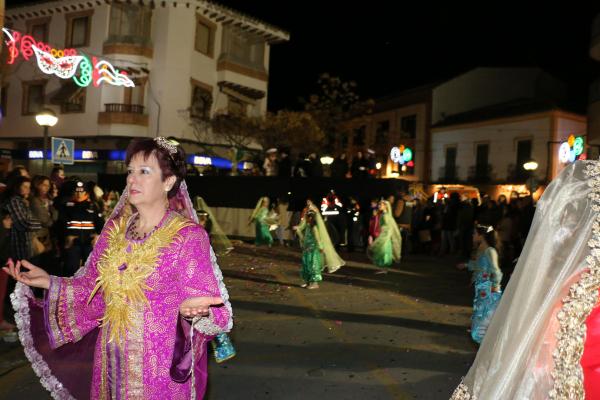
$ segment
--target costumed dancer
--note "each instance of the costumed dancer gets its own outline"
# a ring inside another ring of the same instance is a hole
[[[533,222],[514,272],[505,290],[472,366],[452,396],[453,400],[491,399],[498,400],[518,400],[600,399],[600,309],[599,305],[600,269],[600,161],[575,161],[567,166],[547,187],[537,205]]]
[[[212,217],[207,205],[201,197],[197,195],[196,200],[196,206],[200,207],[204,206],[206,208],[202,208],[197,211],[199,225],[203,226],[209,235],[211,243],[215,252],[219,253],[215,245],[214,239],[218,236],[221,248],[227,255],[233,248],[227,237],[222,231],[216,222]],[[213,352],[216,362],[220,363],[232,358],[236,355],[236,351],[227,333],[219,333],[211,342],[213,348]],[[214,231],[221,232],[221,235],[217,236],[212,235]],[[227,246],[227,242],[229,242],[229,246]]]
[[[131,399],[202,398],[206,389],[207,377],[207,343],[217,334],[229,331],[232,326],[232,311],[227,292],[206,232],[199,224],[185,185],[185,154],[177,142],[159,137],[152,139],[136,139],[128,146],[126,160],[128,167],[127,186],[85,264],[72,278],[62,278],[48,275],[44,270],[26,261],[9,262],[5,270],[18,281],[15,291],[11,296],[16,313],[16,320],[24,350],[43,386],[57,399],[85,398],[98,399]],[[47,292],[44,300],[35,299],[28,286],[44,288]]]
[[[379,232],[376,238],[370,242],[368,249],[368,254],[374,264],[381,269],[375,272],[379,274],[387,273],[387,269],[389,269],[394,262],[399,262],[401,258],[402,239],[399,229],[391,213],[391,207],[389,202],[385,200],[381,200],[378,204],[378,208],[373,218],[379,226],[375,229]],[[370,227],[370,230],[376,228]]]
[[[270,231],[270,227],[275,221],[270,220],[268,217],[269,209],[269,198],[265,196],[260,198],[249,220],[249,224],[254,223],[255,225],[255,245],[259,246],[262,245],[267,245],[271,247],[273,243],[273,238]]]
[[[306,224],[306,216],[310,210],[314,213],[314,219],[318,231],[320,243],[323,250],[323,266],[327,273],[334,273],[340,268],[345,265],[345,261],[338,255],[332,242],[323,219],[318,209],[309,198],[306,203],[307,204],[303,211],[300,224],[295,228],[297,234],[305,229],[304,225]]]
[[[318,282],[322,281],[323,259],[323,245],[316,222],[316,214],[314,210],[309,210],[304,217],[304,223],[300,225],[297,231],[300,241],[302,249],[302,261],[301,276],[304,282],[301,286],[308,289],[315,289],[319,288]]]
[[[211,244],[215,252],[220,256],[226,255],[234,249],[232,242],[230,241],[218,222],[209,206],[206,203],[202,197],[196,196],[195,200],[196,202],[196,210],[198,210],[198,214],[201,224],[205,221],[203,225],[207,231],[211,240]]]
[[[478,344],[482,342],[494,313],[500,301],[501,295],[501,283],[503,275],[499,267],[498,240],[496,233],[492,226],[477,225],[473,234],[473,241],[477,249],[476,259],[468,262],[467,266],[468,270],[472,272],[472,282],[474,286],[473,314],[471,320],[471,337]]]

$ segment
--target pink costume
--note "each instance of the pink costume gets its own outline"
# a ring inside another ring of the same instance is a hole
[[[171,200],[171,207],[157,228],[148,238],[138,241],[130,239],[125,234],[129,217],[123,199],[104,229],[86,264],[71,278],[51,277],[51,285],[43,301],[34,298],[29,288],[19,283],[12,296],[20,337],[26,353],[45,388],[57,399],[85,398],[100,399],[202,399],[206,388],[207,374],[207,344],[215,334],[229,331],[232,326],[232,313],[222,275],[204,229],[192,220],[195,216],[183,182],[179,197]],[[187,297],[220,296],[225,303],[211,308],[209,317],[194,318],[193,326],[179,315],[179,306]]]

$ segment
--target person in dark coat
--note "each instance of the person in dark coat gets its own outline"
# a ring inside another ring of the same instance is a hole
[[[465,197],[461,202],[459,207],[457,219],[457,224],[460,249],[461,259],[465,262],[470,261],[473,244],[473,231],[475,224],[475,210],[471,201]]]
[[[20,176],[13,179],[7,189],[4,206],[9,211],[13,224],[10,232],[11,256],[14,260],[30,260],[33,255],[32,240],[32,232],[41,229],[41,223],[33,217],[30,209],[28,200],[31,189],[31,182],[29,178],[24,176]]]
[[[97,238],[101,231],[104,224],[102,216],[102,210],[99,210],[97,205],[90,199],[89,193],[87,193],[83,182],[77,181],[75,184],[74,194],[72,198],[61,206],[59,210],[59,217],[56,225],[61,236],[62,250],[64,265],[64,271],[67,276],[72,276],[87,259]]]
[[[368,174],[368,162],[363,155],[363,153],[359,151],[353,159],[352,162],[351,168],[352,178],[366,178]]]
[[[292,166],[291,161],[289,155],[287,151],[282,150],[280,153],[280,158],[278,166],[278,176],[281,177],[287,178],[291,177],[292,173]]]
[[[331,174],[333,178],[345,178],[349,170],[349,167],[345,153],[341,153],[339,157],[335,158],[331,166]]]
[[[316,177],[322,177],[323,175],[323,167],[321,163],[319,158],[317,157],[316,153],[311,153],[309,156],[310,163],[311,167],[311,172],[312,170],[311,176]]]
[[[293,174],[294,177],[312,177],[312,166],[310,161],[305,154],[300,154],[295,166]]]
[[[454,192],[450,194],[449,201],[444,206],[442,217],[442,239],[440,251],[440,255],[453,254],[455,250],[455,244],[457,233],[458,211],[460,204],[460,197],[458,193]]]

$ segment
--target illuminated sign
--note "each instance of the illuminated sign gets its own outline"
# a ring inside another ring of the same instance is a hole
[[[134,87],[135,85],[125,71],[120,71],[107,61],[99,60],[95,57],[90,58],[74,49],[56,49],[43,42],[37,41],[30,35],[24,35],[17,31],[1,28],[6,37],[7,53],[7,64],[13,64],[19,56],[28,61],[34,54],[39,69],[45,74],[54,75],[63,79],[72,79],[79,86],[86,87],[92,84],[97,87],[103,83],[117,86]]]
[[[83,160],[98,159],[98,155],[96,151],[89,151],[83,150],[81,153],[81,159]],[[77,159],[77,155],[76,153],[76,157]]]
[[[584,140],[582,136],[575,137],[574,135],[570,135],[567,141],[562,143],[559,148],[559,161],[563,163],[571,163],[579,159],[586,159],[586,155],[584,153]]]
[[[28,158],[31,159],[42,159],[43,157],[43,151],[35,150],[30,150],[28,153]]]
[[[210,157],[200,156],[194,156],[193,161],[194,165],[198,165],[205,166],[212,165],[212,161]]]
[[[399,147],[393,147],[390,152],[390,157],[392,161],[401,165],[405,165],[409,167],[414,167],[413,156],[413,151],[408,147],[402,145]]]

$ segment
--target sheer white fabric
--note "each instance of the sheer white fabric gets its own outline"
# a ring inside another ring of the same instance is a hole
[[[600,165],[599,161],[578,161],[564,169],[560,175],[549,185],[538,204],[531,229],[518,263],[471,368],[451,399],[538,400],[553,398],[567,398],[564,393],[575,394],[575,398],[581,398],[576,393],[582,381],[582,374],[579,362],[585,336],[585,320],[593,306],[582,307],[576,322],[565,319],[563,302],[569,294],[570,288],[580,280],[584,272],[594,268],[600,253],[590,239],[599,236]],[[570,357],[567,368],[562,364],[560,376],[554,376],[558,364],[564,363],[564,357]],[[591,288],[588,297],[597,299],[597,288]],[[558,332],[562,330],[561,341],[556,340]]]

